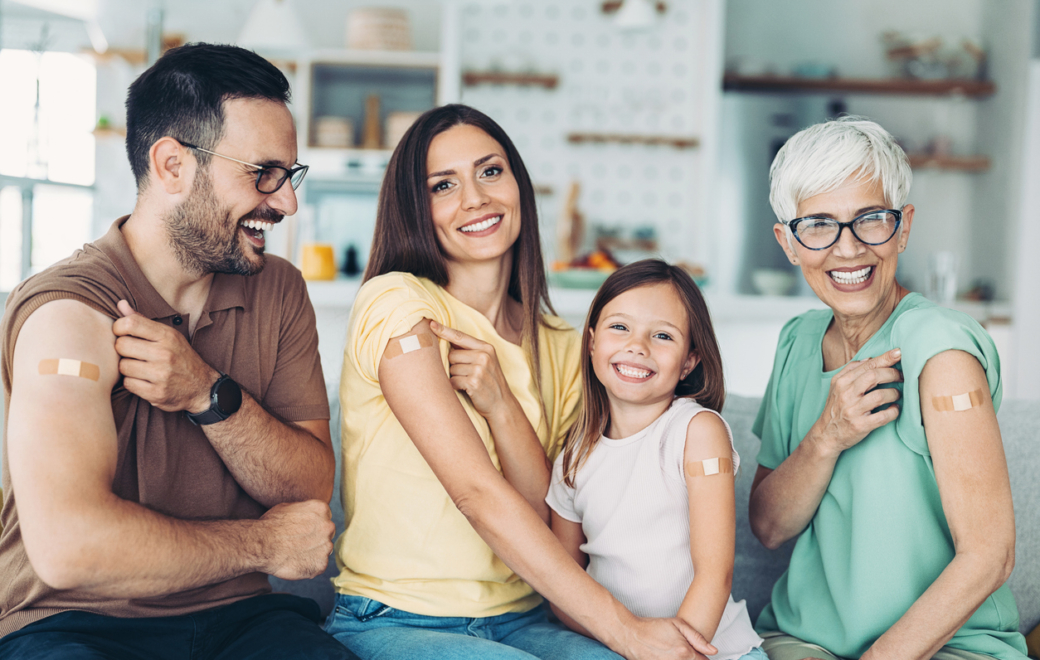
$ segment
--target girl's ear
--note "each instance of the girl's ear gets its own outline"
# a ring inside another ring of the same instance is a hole
[[[700,361],[700,358],[696,351],[691,352],[684,363],[680,380],[684,380],[695,368]]]

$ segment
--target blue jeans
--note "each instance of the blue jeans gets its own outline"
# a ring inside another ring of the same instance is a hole
[[[325,630],[363,660],[424,660],[432,658],[445,660],[623,660],[619,656],[598,642],[549,621],[543,607],[538,607],[530,611],[483,618],[439,617],[425,616],[398,610],[368,598],[338,594],[335,608],[326,623]]]
[[[0,658],[7,660],[100,660],[104,659],[195,660],[289,659],[312,660],[322,659],[357,660],[354,655],[321,630],[319,607],[314,601],[286,594],[269,594],[250,598],[225,606],[181,616],[145,618],[119,618],[79,611],[67,611],[49,616],[0,638]]]

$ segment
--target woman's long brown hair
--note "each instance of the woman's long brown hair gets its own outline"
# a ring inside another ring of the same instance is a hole
[[[707,307],[699,288],[685,271],[660,260],[651,259],[636,262],[620,268],[609,276],[595,296],[586,320],[582,341],[583,404],[577,420],[569,431],[565,443],[562,464],[565,484],[573,488],[575,476],[609,426],[610,418],[609,402],[605,388],[595,375],[592,364],[590,348],[590,329],[595,329],[605,305],[624,292],[637,288],[662,283],[670,284],[674,288],[686,311],[690,341],[689,351],[697,353],[699,360],[694,370],[678,383],[674,396],[692,398],[704,407],[721,413],[725,397],[725,390],[721,356]]]
[[[539,396],[541,388],[539,326],[553,327],[543,321],[543,312],[555,313],[550,303],[541,246],[533,185],[519,153],[505,131],[492,119],[476,109],[460,104],[451,104],[429,110],[419,117],[402,138],[392,155],[380,191],[373,242],[363,281],[391,272],[405,272],[428,279],[439,286],[446,287],[449,281],[446,257],[435,235],[427,179],[427,157],[430,145],[436,136],[457,125],[469,125],[483,130],[503,148],[520,191],[520,233],[514,245],[508,295],[523,305],[524,313],[521,331],[521,343],[526,348]]]

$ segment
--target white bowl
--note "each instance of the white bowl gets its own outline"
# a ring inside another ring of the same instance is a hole
[[[796,281],[796,276],[792,273],[784,270],[762,268],[764,269],[755,269],[751,274],[752,285],[759,294],[766,295],[779,296],[788,295],[791,291]]]

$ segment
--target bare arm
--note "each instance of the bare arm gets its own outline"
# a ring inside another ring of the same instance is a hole
[[[390,408],[457,507],[481,537],[504,562],[537,591],[556,604],[608,646],[628,658],[700,658],[700,654],[688,645],[692,643],[703,652],[714,652],[697,633],[678,620],[649,620],[636,618],[574,562],[543,521],[495,467],[452,388],[437,350],[414,350],[389,359],[384,353],[377,369],[381,388]],[[429,321],[422,320],[408,334],[430,333]],[[414,396],[419,389],[423,396]]]
[[[265,506],[310,499],[328,502],[332,495],[335,469],[335,462],[327,420],[311,420],[293,424],[281,421],[269,413],[245,391],[240,410],[224,421],[202,427],[207,437],[244,490]],[[125,301],[120,301],[119,310],[125,315],[111,326],[116,336],[115,349],[119,354],[119,372],[123,374],[125,388],[163,411],[203,412],[210,407],[210,389],[220,375],[199,356],[179,332],[136,313]]]
[[[955,556],[940,575],[902,617],[876,641],[862,658],[911,658],[924,660],[933,656],[973,614],[982,603],[1008,579],[1014,564],[1015,527],[1010,483],[1000,433],[985,374],[979,362],[969,353],[953,350],[936,355],[925,365],[919,380],[922,415],[941,499],[955,548]],[[939,412],[932,405],[932,398],[967,393],[981,389],[982,405],[961,411]]]
[[[327,505],[314,501],[276,507],[259,520],[190,522],[170,518],[115,496],[110,488],[116,471],[117,439],[110,398],[119,373],[110,319],[80,303],[62,300],[43,305],[26,320],[16,344],[7,443],[13,489],[17,497],[20,525],[27,554],[36,573],[48,584],[57,589],[77,589],[113,598],[153,597],[210,584],[258,570],[294,580],[317,575],[325,568],[334,529]],[[72,358],[98,367],[98,380],[72,376],[39,374],[40,360]]]
[[[449,354],[451,384],[457,390],[466,392],[477,411],[486,419],[495,442],[495,447],[504,477],[518,491],[545,522],[549,523],[549,508],[545,501],[551,474],[551,466],[536,433],[502,373],[494,347],[459,331],[430,321],[430,329],[453,346]]]
[[[588,557],[579,547],[587,541],[581,523],[574,522],[561,517],[556,511],[551,511],[551,529],[562,546],[581,568],[585,569],[588,565]],[[587,636],[592,636],[588,631],[554,603],[550,603],[552,610],[563,623],[573,630]]]
[[[679,615],[707,639],[713,638],[729,599],[732,585],[735,545],[735,475],[722,473],[710,476],[697,476],[689,467],[685,471],[689,497],[690,551],[694,569],[694,578],[679,609]],[[691,420],[688,428],[683,463],[691,467],[706,459],[731,456],[731,447],[725,425],[717,416],[706,412],[697,415]]]
[[[824,412],[795,450],[774,471],[760,466],[754,479],[749,506],[749,518],[753,533],[767,548],[774,549],[801,533],[813,518],[832,476],[834,467],[842,451],[856,444],[875,429],[896,419],[900,410],[894,405],[874,414],[871,410],[898,399],[900,393],[894,388],[873,389],[880,383],[901,381],[901,375],[893,366],[901,358],[897,349],[874,358],[849,364],[833,377]]]

